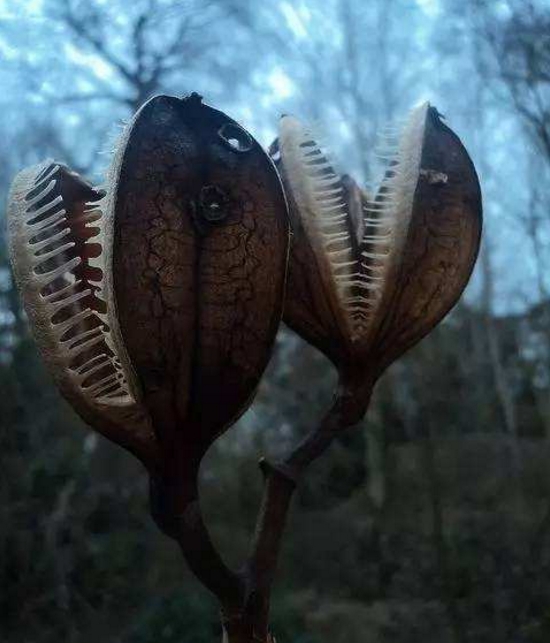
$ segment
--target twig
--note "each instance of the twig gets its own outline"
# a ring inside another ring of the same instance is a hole
[[[336,436],[359,422],[364,415],[369,402],[373,384],[372,379],[363,377],[360,381],[345,381],[339,387],[333,405],[319,425],[282,461],[271,464],[264,459],[260,463],[265,479],[264,491],[251,552],[242,572],[237,573],[228,568],[213,545],[202,517],[198,492],[197,477],[200,460],[200,448],[181,476],[174,473],[181,468],[171,467],[169,476],[151,475],[151,505],[153,517],[161,530],[177,542],[192,572],[220,600],[224,638],[229,643],[266,643],[272,640],[268,631],[269,601],[287,515],[295,486],[309,464],[327,450]]]
[[[269,640],[268,624],[269,601],[271,588],[276,570],[282,538],[293,491],[308,465],[323,454],[341,432],[356,425],[365,414],[372,391],[372,380],[362,380],[361,385],[346,383],[341,384],[332,406],[319,425],[281,462],[270,464],[264,459],[260,463],[265,479],[264,494],[258,519],[252,551],[246,567],[247,593],[247,600],[244,617],[252,621],[252,634],[260,641]]]
[[[227,567],[212,542],[202,516],[198,491],[197,479],[198,467],[182,480],[167,481],[161,476],[151,477],[150,490],[151,513],[160,530],[177,542],[190,569],[206,588],[210,590],[222,604],[231,609],[237,609],[244,601],[244,583],[241,577]]]

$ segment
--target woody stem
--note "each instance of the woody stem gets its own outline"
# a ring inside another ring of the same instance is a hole
[[[163,477],[151,477],[150,492],[152,515],[158,527],[167,535],[177,542],[188,565],[200,582],[216,596],[222,604],[235,608],[241,605],[244,599],[244,584],[242,578],[226,566],[212,542],[202,516],[198,491],[197,477],[198,469],[185,475],[185,479],[167,479]]]
[[[251,641],[269,642],[268,622],[270,595],[279,556],[280,548],[293,491],[308,465],[325,452],[338,434],[358,423],[365,414],[372,389],[371,381],[358,386],[345,383],[340,384],[332,406],[318,426],[306,436],[288,456],[279,462],[272,464],[263,459],[260,463],[265,478],[264,493],[258,518],[252,552],[246,567],[247,600],[245,614],[245,618],[250,621],[251,629],[254,636]]]
[[[242,573],[235,573],[226,566],[212,543],[201,514],[197,480],[200,455],[196,457],[194,465],[185,468],[171,467],[162,475],[151,476],[151,505],[153,517],[161,530],[177,542],[190,568],[196,576],[220,601],[225,643],[268,643],[272,641],[268,629],[270,594],[275,574],[286,521],[294,489],[309,464],[325,452],[338,434],[358,423],[364,415],[370,398],[372,382],[364,382],[360,385],[344,382],[340,384],[332,406],[318,426],[307,435],[285,459],[271,464],[264,459],[260,463],[265,482],[262,501],[257,521],[252,550]]]

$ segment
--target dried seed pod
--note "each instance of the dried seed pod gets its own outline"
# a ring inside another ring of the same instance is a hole
[[[113,284],[122,334],[143,394],[143,402],[162,441],[169,450],[175,441],[199,453],[247,408],[269,357],[282,312],[288,244],[288,222],[285,196],[277,173],[268,155],[246,131],[224,114],[203,104],[197,94],[183,100],[164,96],[154,98],[141,109],[127,131],[112,170],[111,180],[118,186],[109,207],[116,222],[113,244]]]
[[[436,110],[426,104],[412,111],[390,156],[388,170],[376,197],[372,200],[347,177],[340,176],[311,132],[293,117],[282,117],[277,147],[280,154],[279,167],[290,203],[292,240],[284,321],[328,356],[351,379],[375,378],[395,359],[429,332],[457,301],[468,281],[478,253],[481,227],[481,200],[479,184],[473,164],[457,136],[442,122]]]
[[[120,335],[112,301],[106,294],[105,285],[108,226],[100,193],[63,165],[48,160],[21,172],[13,182],[9,198],[8,219],[9,246],[14,273],[36,342],[62,393],[86,422],[130,450],[148,465],[156,456],[155,439],[149,419],[137,401],[137,386]]]
[[[276,169],[255,140],[228,116],[203,104],[197,94],[183,100],[162,96],[154,98],[139,111],[124,132],[109,173],[105,197],[63,166],[50,160],[19,173],[12,186],[9,210],[9,239],[14,272],[37,343],[63,394],[89,424],[132,451],[151,469],[158,469],[167,454],[181,463],[181,455],[171,450],[188,446],[197,460],[215,437],[237,418],[250,402],[269,356],[281,315],[288,240],[286,202]]]

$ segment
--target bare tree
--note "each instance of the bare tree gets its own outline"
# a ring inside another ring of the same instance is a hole
[[[231,93],[246,76],[250,68],[250,56],[245,56],[238,42],[249,44],[250,33],[246,21],[249,12],[244,4],[237,1],[208,0],[204,3],[193,0],[138,0],[129,7],[127,3],[114,2],[107,4],[77,0],[61,0],[48,3],[47,15],[63,27],[83,53],[95,57],[112,72],[114,79],[106,82],[96,75],[89,91],[69,90],[59,96],[59,100],[66,102],[104,100],[122,104],[134,112],[151,95],[179,85],[180,91],[188,89],[197,75],[211,79],[213,84],[223,82],[225,92]]]
[[[494,55],[498,75],[507,89],[511,100],[541,152],[545,154],[547,162],[550,162],[550,12],[548,4],[534,1],[506,0],[505,7],[500,18],[490,11],[485,3],[480,3],[483,12],[481,25],[485,39]]]

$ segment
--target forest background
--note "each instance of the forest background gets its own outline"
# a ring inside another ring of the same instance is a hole
[[[0,216],[3,220],[9,182],[21,168],[51,155],[99,183],[122,123],[152,94],[201,92],[207,102],[231,114],[267,146],[274,138],[280,113],[291,113],[316,123],[330,140],[341,168],[366,185],[377,179],[376,132],[422,100],[430,100],[464,141],[480,174],[485,220],[482,252],[469,290],[442,325],[389,370],[378,386],[362,430],[346,434],[314,468],[296,496],[273,603],[273,630],[281,643],[541,643],[550,640],[550,4],[547,0],[270,0],[0,0]],[[148,516],[146,475],[129,455],[86,429],[57,392],[34,347],[10,276],[3,223],[0,234],[0,640],[6,643],[204,643],[220,640],[214,601],[185,568],[174,545],[159,533]],[[330,363],[284,327],[253,408],[212,449],[202,471],[201,488],[214,538],[231,563],[240,559],[251,536],[261,488],[257,457],[284,451],[315,423],[326,407],[336,378]]]

